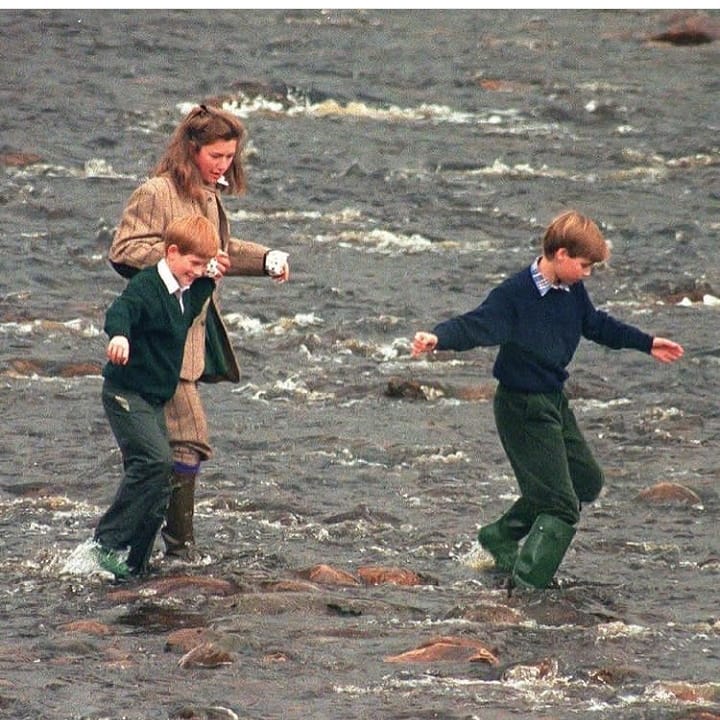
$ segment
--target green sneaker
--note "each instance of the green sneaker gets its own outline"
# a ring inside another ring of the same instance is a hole
[[[478,533],[478,542],[493,558],[495,562],[495,568],[500,571],[510,573],[513,571],[518,553],[518,542],[503,533],[498,521],[489,525],[482,527]]]
[[[101,546],[97,546],[94,551],[97,560],[101,568],[113,574],[116,579],[123,579],[131,576],[131,571],[128,565],[121,559],[116,551],[109,550]]]

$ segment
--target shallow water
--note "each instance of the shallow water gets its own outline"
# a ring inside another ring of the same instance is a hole
[[[0,348],[2,423],[0,491],[4,639],[0,642],[0,717],[49,720],[171,718],[589,718],[623,720],[714,717],[720,714],[720,647],[717,461],[718,278],[718,43],[681,47],[647,41],[675,21],[671,11],[327,11],[64,11],[2,11],[2,77]],[[120,480],[119,457],[99,402],[103,312],[123,285],[104,258],[123,203],[149,170],[188,104],[219,95],[244,117],[250,133],[248,194],[227,203],[234,233],[291,253],[292,282],[279,286],[257,278],[225,281],[222,306],[244,369],[241,383],[205,389],[216,454],[203,468],[195,527],[208,558],[192,567],[169,566],[158,553],[155,579],[120,590],[87,563],[86,543]],[[531,261],[546,222],[567,205],[596,217],[613,245],[613,259],[588,282],[591,297],[618,317],[685,344],[686,358],[666,368],[639,354],[581,345],[568,386],[580,421],[607,473],[607,490],[584,514],[554,590],[510,595],[473,542],[477,528],[506,509],[517,491],[491,422],[492,350],[410,359],[411,334],[478,303],[494,283]],[[440,635],[480,641],[498,663],[459,659],[410,664],[385,661]],[[356,577],[363,566],[398,567],[421,574],[420,586],[308,583],[306,570],[325,563]],[[179,666],[181,652],[165,650],[175,629],[204,627],[229,660],[215,667]],[[700,502],[656,505],[638,500],[640,491],[664,480],[695,491]],[[34,164],[11,165],[5,156],[17,152],[37,154]]]

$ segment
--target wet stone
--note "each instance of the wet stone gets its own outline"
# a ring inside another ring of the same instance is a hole
[[[428,663],[441,661],[446,662],[481,662],[496,666],[499,662],[497,656],[481,642],[469,638],[449,636],[442,636],[428,641],[415,648],[396,655],[384,657],[385,662],[392,663]]]

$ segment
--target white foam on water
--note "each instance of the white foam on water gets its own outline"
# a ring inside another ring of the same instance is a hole
[[[356,230],[347,230],[336,233],[318,234],[313,237],[313,242],[321,244],[333,244],[339,247],[364,250],[369,253],[374,253],[386,255],[407,254],[418,254],[430,252],[439,252],[447,250],[466,252],[476,252],[476,246],[471,247],[453,240],[432,241],[418,233],[406,235],[380,229],[375,229],[370,231]]]
[[[280,318],[276,321],[265,323],[258,319],[239,313],[229,313],[222,316],[228,327],[241,331],[247,335],[258,335],[269,334],[278,336],[297,329],[305,329],[310,327],[323,325],[324,320],[313,312],[308,313],[298,313],[293,316]]]
[[[243,222],[277,220],[303,222],[308,220],[326,222],[331,225],[356,223],[366,219],[360,210],[353,208],[345,208],[334,212],[324,213],[317,211],[285,210],[272,210],[268,211],[256,210],[238,210],[228,213],[229,220]]]
[[[58,333],[75,333],[86,338],[93,338],[102,334],[101,330],[92,322],[85,318],[77,318],[66,321],[60,321],[37,318],[37,319],[20,322],[9,322],[0,324],[0,334],[16,336],[23,336],[46,333],[51,337]]]
[[[460,564],[480,572],[494,568],[495,564],[493,557],[478,543],[474,542],[470,547],[468,551],[457,556],[456,559]]]
[[[95,552],[98,547],[97,543],[91,538],[81,543],[62,560],[58,557],[59,564],[57,568],[57,574],[89,577],[98,575],[112,579],[114,575],[100,567]]]
[[[614,621],[612,622],[598,625],[596,629],[597,635],[596,643],[605,640],[612,640],[630,637],[639,637],[653,634],[649,628],[640,625],[626,624],[621,621]]]

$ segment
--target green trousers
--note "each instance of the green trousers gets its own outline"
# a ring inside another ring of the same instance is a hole
[[[163,406],[151,405],[138,394],[114,387],[106,381],[102,390],[102,400],[106,415],[121,452],[124,472],[123,479],[110,506],[100,519],[95,531],[95,540],[107,550],[122,550],[129,548],[127,563],[134,572],[141,573],[146,570],[156,536],[165,517],[171,491],[172,453],[167,434]]]
[[[581,504],[591,502],[599,496],[604,480],[603,474],[580,430],[564,392],[550,393],[528,393],[512,391],[499,384],[494,399],[494,413],[498,433],[517,480],[521,496],[498,521],[509,536],[516,540],[522,539],[529,531],[538,515],[550,514],[573,526],[579,521]]]

